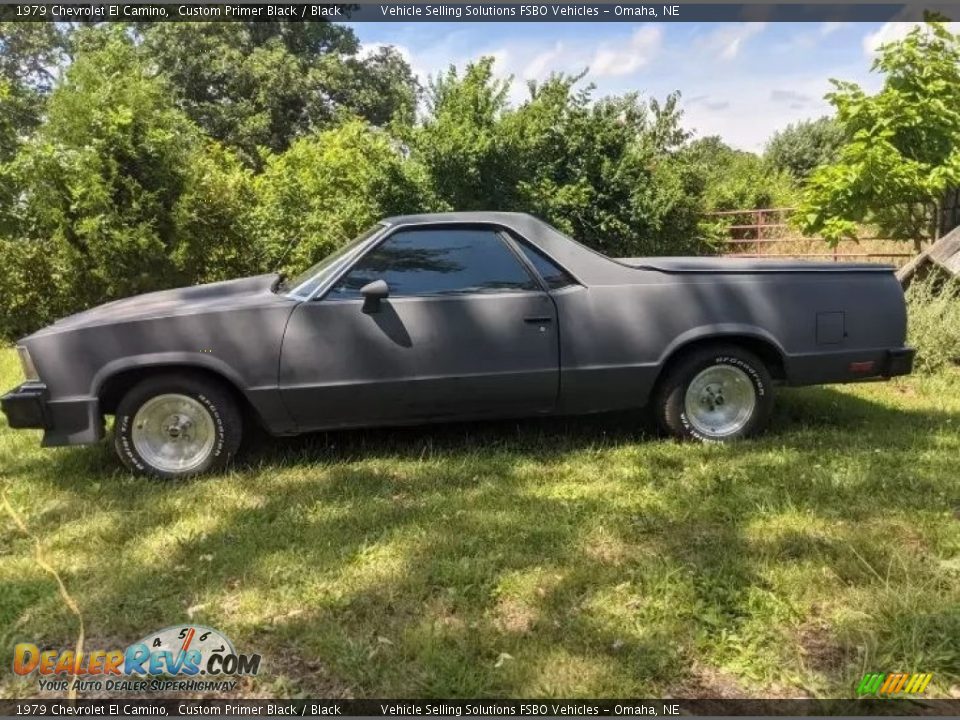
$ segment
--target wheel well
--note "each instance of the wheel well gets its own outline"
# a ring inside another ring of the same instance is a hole
[[[233,382],[221,374],[211,370],[190,365],[157,365],[142,367],[121,371],[111,376],[102,384],[97,393],[102,414],[114,414],[121,400],[127,392],[144,379],[163,374],[176,373],[187,374],[213,382],[228,390],[235,400],[239,409],[246,419],[250,419],[262,425],[262,421],[257,412],[243,393]]]
[[[756,336],[742,335],[722,335],[693,340],[675,349],[662,364],[658,381],[663,375],[664,370],[681,358],[692,352],[706,347],[720,345],[735,345],[754,354],[763,361],[774,380],[785,380],[786,375],[783,357],[778,348],[770,342]]]

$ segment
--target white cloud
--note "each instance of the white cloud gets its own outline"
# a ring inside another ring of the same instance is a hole
[[[917,23],[887,22],[876,32],[867,34],[863,39],[862,43],[864,52],[868,57],[873,55],[877,51],[881,45],[897,40],[902,40]]]
[[[493,74],[500,79],[514,79],[509,96],[512,103],[520,103],[528,97],[527,84],[530,80],[541,81],[557,72],[575,75],[589,69],[588,82],[614,78],[624,80],[656,60],[662,49],[663,31],[661,27],[649,25],[638,28],[629,35],[604,35],[561,40],[548,37],[533,39],[511,38],[498,44],[466,43],[463,37],[446,36],[438,42],[426,42],[420,37],[404,38],[404,43],[392,43],[423,82],[454,64],[460,71],[469,63],[486,55],[494,58]],[[361,52],[366,55],[376,52],[385,43],[369,43],[362,46]]]
[[[377,42],[373,43],[361,43],[358,52],[358,58],[365,59],[374,55],[384,48],[392,48],[405,60],[409,63],[412,59],[409,49],[404,46],[393,43],[382,43]]]
[[[649,63],[653,57],[657,55],[661,47],[663,37],[662,28],[658,26],[645,26],[635,31],[624,47],[611,47],[612,43],[608,43],[597,49],[589,65],[593,77],[615,76],[626,75],[635,72]]]
[[[844,28],[852,24],[848,22],[824,22],[820,27],[820,35],[823,37],[827,37]]]
[[[554,46],[537,54],[533,59],[528,62],[520,75],[525,79],[539,79],[549,74],[562,60],[565,50],[564,43],[558,41]]]
[[[863,39],[862,43],[864,54],[869,57],[873,56],[881,45],[904,39],[914,28],[923,24],[918,22],[900,22],[893,21],[885,23],[877,32],[867,34]],[[954,33],[960,32],[960,22],[945,23],[947,28]]]
[[[661,50],[663,33],[661,27],[647,26],[638,29],[626,38],[585,39],[576,41],[534,42],[514,42],[493,51],[482,51],[478,54],[495,56],[497,74],[502,77],[513,76],[522,81],[546,79],[551,73],[560,72],[575,75],[588,68],[590,79],[624,76],[635,73],[653,61]]]
[[[793,109],[802,109],[806,107],[816,106],[818,103],[818,99],[809,96],[803,93],[790,89],[773,89],[770,93],[770,100],[777,103],[784,103],[788,105]]]
[[[698,37],[696,29],[685,33],[662,25],[642,25],[626,31],[612,25],[602,26],[605,30],[579,33],[539,32],[535,34],[488,32],[488,28],[433,34],[413,25],[395,35],[399,48],[423,82],[454,64],[460,69],[482,56],[495,56],[494,72],[499,79],[514,78],[509,97],[515,105],[528,98],[527,81],[541,81],[554,72],[574,74],[590,69],[583,83],[596,83],[595,97],[636,91],[658,99],[675,90],[682,90],[683,124],[700,135],[720,135],[730,146],[759,152],[773,133],[789,124],[833,112],[823,97],[831,88],[827,78],[834,77],[855,81],[871,93],[883,78],[870,73],[855,43],[843,59],[829,67],[810,58],[813,50],[772,52],[781,35],[763,34],[765,23],[718,26]],[[720,62],[747,56],[755,42],[763,63]],[[815,42],[824,30],[823,26],[796,26]]]
[[[753,81],[750,77],[722,75],[718,73],[702,79],[709,101],[694,96],[682,103],[685,112],[684,125],[696,131],[697,136],[719,135],[727,144],[740,149],[759,152],[774,133],[791,123],[816,118],[829,113],[832,109],[822,97],[830,88],[826,74],[788,74],[778,77],[777,81],[784,89],[771,88],[769,84]],[[848,78],[850,73],[840,69],[835,75]]]
[[[762,32],[768,24],[764,22],[751,22],[745,23],[725,25],[721,27],[706,38],[704,45],[712,54],[723,60],[732,60],[739,54],[745,42],[752,37]]]

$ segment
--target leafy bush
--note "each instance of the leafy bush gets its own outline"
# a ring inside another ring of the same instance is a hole
[[[262,249],[263,268],[295,272],[304,269],[363,231],[385,215],[424,210],[425,182],[418,178],[413,164],[405,161],[399,146],[385,133],[357,119],[338,127],[298,140],[283,154],[268,157],[264,171],[256,180],[257,204],[254,213],[255,232]]]
[[[511,142],[503,131],[503,120],[507,111],[508,84],[493,77],[493,58],[484,58],[476,63],[468,65],[461,76],[454,67],[433,80],[428,91],[429,112],[422,124],[411,133],[411,145],[418,160],[423,164],[433,190],[446,206],[460,210],[513,209],[517,179],[523,176],[524,157],[511,157]]]
[[[2,167],[0,177],[13,178],[19,193],[1,227],[6,236],[0,272],[6,284],[0,306],[7,317],[2,333],[7,337],[33,330],[57,316],[120,297],[168,287],[232,277],[256,268],[249,230],[249,208],[253,200],[252,175],[240,163],[235,153],[205,139],[194,124],[176,107],[167,83],[140,61],[136,47],[121,33],[98,34],[98,45],[77,58],[47,103],[47,120],[23,146],[14,161]]]
[[[68,300],[68,294],[63,287],[72,283],[69,258],[63,253],[63,248],[52,240],[32,241],[0,239],[0,338],[15,339],[57,319],[75,309]]]
[[[444,205],[459,209],[482,209],[532,212],[589,245],[611,255],[680,254],[697,250],[696,228],[701,185],[680,161],[678,151],[688,135],[681,128],[676,95],[662,103],[642,100],[636,93],[593,101],[591,87],[575,90],[578,77],[556,75],[541,84],[530,84],[531,96],[517,108],[507,107],[507,85],[494,77],[490,57],[468,66],[462,76],[452,69],[433,82],[429,92],[430,114],[411,139],[415,158],[423,164],[434,192]]]
[[[683,151],[683,160],[704,178],[704,206],[707,211],[719,210],[754,209],[789,206],[795,198],[796,186],[790,174],[774,167],[755,154],[731,148],[721,141],[719,137],[711,136],[690,143]]]
[[[179,273],[195,283],[212,282],[264,271],[262,248],[256,241],[252,226],[256,195],[254,174],[243,165],[235,151],[216,143],[208,143],[198,147],[192,155],[190,165],[184,173],[182,191],[173,208],[172,217],[175,229],[173,241],[170,247],[170,259]]]
[[[14,165],[23,190],[24,205],[22,237],[53,239],[74,262],[74,276],[69,281],[69,290],[80,308],[105,300],[190,280],[174,264],[169,254],[176,238],[174,208],[181,193],[199,141],[194,125],[175,107],[163,80],[152,75],[138,60],[135,48],[118,34],[102,48],[79,57],[68,70],[66,80],[51,94],[46,122],[22,150]]]
[[[845,139],[843,126],[833,117],[822,117],[816,120],[803,121],[793,124],[774,134],[766,146],[763,159],[773,168],[786,171],[798,179],[804,179],[817,167],[835,161],[840,147]]]
[[[504,131],[512,145],[509,155],[514,166],[522,169],[512,208],[535,213],[590,246],[615,257],[690,253],[697,251],[696,224],[701,209],[695,180],[678,159],[677,150],[688,135],[680,129],[676,95],[663,102],[645,101],[635,94],[592,101],[590,88],[575,93],[573,87],[576,78],[557,77],[534,89],[530,100],[505,118]]]
[[[13,83],[0,65],[0,336],[10,338],[34,330],[53,319],[121,296],[274,270],[298,272],[386,215],[456,209],[510,210],[535,213],[590,246],[614,256],[688,254],[704,249],[698,221],[704,208],[772,203],[787,175],[773,172],[754,155],[688,141],[675,94],[660,103],[635,94],[594,100],[591,87],[576,89],[580,77],[558,76],[530,87],[530,98],[511,108],[506,85],[495,77],[490,58],[443,74],[432,83],[424,117],[412,119],[417,88],[407,65],[393,50],[361,55],[354,36],[343,28],[262,24],[185,23],[152,27],[112,25],[63,29],[72,59],[49,89],[43,89],[39,126],[10,122]],[[33,65],[46,68],[62,40],[31,35]]]
[[[908,343],[917,348],[916,368],[923,372],[933,372],[952,363],[960,362],[960,280],[948,277],[944,273],[935,271],[921,279],[913,280],[906,293],[908,308]]]

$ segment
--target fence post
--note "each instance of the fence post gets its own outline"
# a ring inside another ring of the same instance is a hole
[[[763,211],[758,209],[756,213],[755,221],[756,225],[756,236],[755,251],[757,255],[761,255],[761,247],[762,243],[760,242],[762,234],[762,230],[764,221],[764,215]]]

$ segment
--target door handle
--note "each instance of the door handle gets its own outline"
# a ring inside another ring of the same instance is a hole
[[[541,324],[548,323],[552,322],[553,317],[547,316],[537,316],[533,317],[525,317],[524,320],[525,323],[534,324]]]

